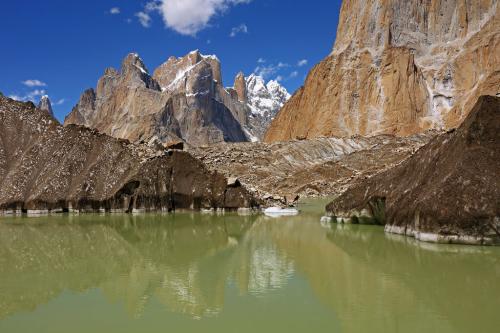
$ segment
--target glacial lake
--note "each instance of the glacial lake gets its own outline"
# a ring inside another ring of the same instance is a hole
[[[0,332],[4,333],[155,332],[412,332],[498,332],[500,325],[500,248],[438,245],[416,242],[412,239],[384,234],[383,228],[374,226],[320,225],[324,202],[304,203],[300,216],[272,218],[261,215],[243,216],[233,213],[218,216],[194,213],[127,215],[73,215],[30,218],[0,218]]]

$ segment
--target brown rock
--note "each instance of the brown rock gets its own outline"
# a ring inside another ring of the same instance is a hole
[[[238,100],[242,102],[247,103],[248,99],[246,82],[244,74],[241,72],[239,72],[235,79],[234,86],[234,90],[236,91],[238,98]]]
[[[171,142],[168,142],[164,144],[164,148],[168,150],[184,150],[184,142],[180,141],[175,141]]]
[[[387,135],[368,137],[338,138],[321,138],[310,140],[294,141],[274,143],[226,143],[203,147],[188,147],[189,152],[202,161],[212,170],[220,172],[229,178],[233,177],[237,179],[259,197],[267,201],[279,200],[288,196],[288,201],[293,201],[296,194],[302,197],[319,196],[337,196],[351,183],[359,179],[367,177],[397,165],[434,137],[436,133],[426,133],[407,137],[398,137]]]
[[[149,142],[157,140],[164,143],[181,140],[194,145],[201,145],[219,142],[240,142],[247,141],[248,137],[243,128],[247,124],[248,107],[229,94],[223,86],[219,60],[214,56],[203,56],[197,50],[181,58],[171,57],[150,76],[144,64],[137,54],[129,54],[123,62],[121,70],[107,69],[97,85],[97,89],[84,92],[79,102],[65,120],[66,125],[72,124],[83,125],[114,137],[128,139],[134,142]]]
[[[54,210],[105,211],[160,210],[252,207],[257,203],[244,187],[229,188],[225,177],[218,173],[209,171],[203,163],[184,152],[174,151],[167,155],[156,156],[157,151],[147,146],[130,144],[124,140],[119,140],[83,127],[71,125],[63,127],[47,114],[35,109],[33,103],[21,103],[0,96],[0,210],[24,211],[29,210]]]
[[[474,244],[487,244],[500,243],[500,116],[500,97],[484,96],[479,98],[478,102],[464,122],[457,130],[451,131],[437,137],[404,162],[390,170],[381,173],[365,181],[360,181],[327,207],[329,214],[343,220],[355,223],[370,222],[385,224],[387,231],[404,234],[426,241]]]

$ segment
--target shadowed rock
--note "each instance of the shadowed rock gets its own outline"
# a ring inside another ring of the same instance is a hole
[[[74,125],[63,127],[47,114],[36,109],[32,103],[20,103],[0,96],[0,211],[21,212],[76,211],[107,211],[164,210],[214,208],[236,208],[256,206],[256,202],[243,186],[229,188],[225,176],[210,171],[199,161],[187,153],[179,151],[167,151],[149,146],[132,144],[126,140],[119,140],[86,128]]]
[[[368,222],[386,225],[386,232],[405,234],[424,241],[475,244],[487,244],[500,243],[500,98],[491,96],[482,96],[460,128],[437,137],[399,165],[366,181],[360,181],[327,207],[328,213],[340,222],[350,222],[357,223]]]

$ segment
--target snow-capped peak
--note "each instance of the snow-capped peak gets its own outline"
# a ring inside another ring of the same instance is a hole
[[[254,115],[265,116],[269,118],[273,118],[281,108],[287,100],[291,97],[287,90],[276,81],[271,79],[266,85],[264,78],[255,74],[251,74],[246,80],[248,96],[248,103]]]
[[[199,54],[201,58],[206,59],[210,59],[215,60],[219,62],[220,62],[219,58],[215,55],[205,55],[201,53],[198,49],[197,49],[190,52],[189,55]]]

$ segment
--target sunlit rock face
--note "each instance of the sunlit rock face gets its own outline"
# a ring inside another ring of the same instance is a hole
[[[281,110],[265,136],[265,141],[278,141],[304,137],[365,135],[380,134],[410,135],[431,128],[449,128],[458,126],[470,111],[478,96],[499,94],[500,42],[500,17],[498,0],[464,1],[443,1],[355,0],[343,2],[335,45],[331,54],[310,72],[304,85]]]
[[[219,60],[214,56],[203,56],[196,50],[181,58],[171,57],[150,75],[141,58],[136,54],[129,54],[123,62],[120,71],[113,69],[107,69],[99,81],[96,90],[85,91],[79,102],[65,120],[65,125],[76,124],[94,128],[108,135],[133,141],[159,142],[164,143],[181,140],[194,145],[228,141],[232,142],[249,141],[242,128],[246,121],[244,106],[234,103],[222,86]]]

